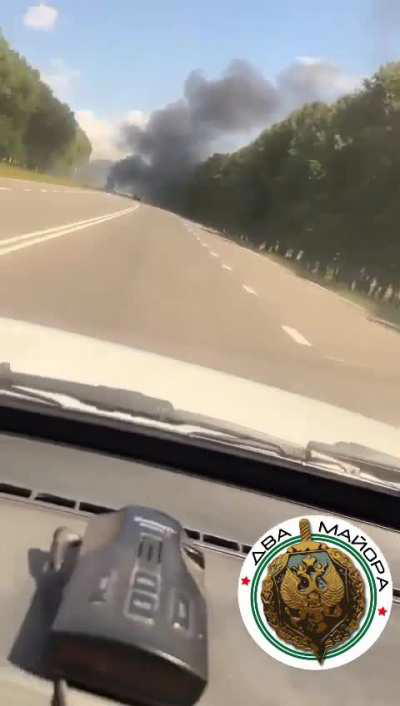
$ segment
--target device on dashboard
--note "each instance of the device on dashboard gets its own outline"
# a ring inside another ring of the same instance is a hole
[[[90,520],[71,573],[65,584],[60,605],[51,629],[49,659],[53,675],[77,686],[130,703],[155,706],[192,704],[198,699],[207,683],[207,631],[206,606],[203,590],[204,561],[202,552],[191,545],[181,525],[174,519],[153,509],[130,506],[119,511],[105,514]]]

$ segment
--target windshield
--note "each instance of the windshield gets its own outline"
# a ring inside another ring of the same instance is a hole
[[[125,0],[87,2],[4,0],[0,12],[0,360],[17,373],[134,391],[182,409],[307,448],[307,443],[349,443],[400,458],[400,242],[397,231],[400,212],[400,52],[400,9],[396,0],[355,0],[303,3],[178,2],[133,3]]]

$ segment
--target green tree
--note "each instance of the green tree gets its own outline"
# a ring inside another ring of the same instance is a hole
[[[371,282],[374,277],[385,284],[397,282],[397,292],[400,287],[400,238],[398,234],[400,211],[400,61],[383,67],[356,92],[340,99],[333,105],[318,103],[307,104],[264,132],[249,146],[230,155],[215,155],[198,168],[187,186],[185,208],[187,214],[221,227],[227,227],[233,235],[244,230],[254,243],[265,242],[285,253],[287,249],[303,252],[308,266],[342,279],[353,286],[355,281]]]
[[[37,169],[51,170],[56,167],[67,172],[80,164],[90,156],[91,149],[89,141],[78,125],[70,108],[55,97],[48,86],[41,81],[39,72],[31,68],[21,56],[10,48],[4,37],[0,34],[0,159]]]

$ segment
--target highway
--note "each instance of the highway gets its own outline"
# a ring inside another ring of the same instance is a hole
[[[326,401],[400,427],[400,334],[370,320],[359,307],[333,293],[301,278],[266,256],[249,251],[204,228],[162,210],[121,197],[100,192],[23,181],[0,179],[0,315],[55,327],[148,350],[245,377]]]

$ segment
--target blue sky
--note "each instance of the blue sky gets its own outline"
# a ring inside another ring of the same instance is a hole
[[[0,25],[7,40],[52,82],[55,90],[77,111],[88,111],[98,119],[110,120],[137,110],[146,113],[180,97],[185,78],[192,69],[200,67],[210,79],[219,76],[233,58],[246,58],[271,79],[298,57],[318,57],[336,64],[349,76],[366,76],[390,58],[400,58],[400,11],[396,10],[399,0],[250,0],[83,0],[47,0],[46,4],[58,11],[54,24],[48,30],[24,24],[24,17],[29,7],[41,4],[38,0],[2,0],[0,8]]]

